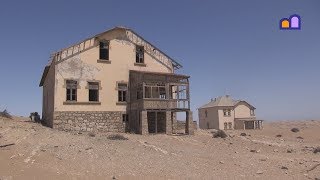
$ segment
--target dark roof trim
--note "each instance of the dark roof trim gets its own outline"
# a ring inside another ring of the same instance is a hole
[[[39,87],[42,87],[45,81],[45,80],[50,68],[50,65],[49,65],[47,66],[46,66],[43,72],[42,77],[40,82]]]
[[[142,71],[130,70],[130,73],[146,74],[157,75],[172,76],[173,76],[185,78],[190,78],[190,76],[178,74],[170,73],[158,72],[154,72]]]
[[[254,109],[256,109],[256,108],[247,102],[243,100],[241,100],[235,104],[234,107],[235,107],[240,103],[242,102],[247,104],[249,106]]]
[[[54,53],[53,53],[54,55],[70,48],[85,41],[89,40],[93,38],[96,38],[106,33],[110,32],[114,30],[119,29],[130,31],[138,37],[152,46],[161,53],[169,59],[170,59],[172,63],[174,68],[178,69],[184,67],[176,61],[165,53],[148,41],[146,40],[134,31],[132,29],[124,27],[115,27],[111,29],[103,32],[91,37],[72,45],[66,48],[61,49],[61,50]]]

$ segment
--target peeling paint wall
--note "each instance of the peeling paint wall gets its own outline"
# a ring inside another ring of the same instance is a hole
[[[126,105],[117,105],[118,99],[118,93],[116,88],[119,81],[128,82],[129,80],[129,70],[172,73],[174,71],[165,66],[148,54],[146,52],[144,59],[146,67],[138,66],[135,65],[135,45],[130,42],[125,36],[125,31],[121,30],[117,30],[106,34],[98,38],[110,40],[109,51],[109,59],[111,63],[101,63],[97,61],[99,58],[99,49],[98,42],[95,42],[96,46],[80,53],[79,54],[56,64],[55,87],[55,103],[54,110],[57,111],[126,111]],[[79,87],[77,90],[77,102],[88,102],[88,89],[86,89],[87,83],[89,81],[100,81],[99,100],[102,105],[65,105],[62,103],[66,101],[66,95],[65,80],[68,79],[73,79],[79,81]]]

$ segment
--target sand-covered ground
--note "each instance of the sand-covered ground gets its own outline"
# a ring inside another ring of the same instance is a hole
[[[39,124],[28,122],[26,118],[17,118],[10,120],[0,118],[0,180],[11,179],[270,179],[315,179],[320,178],[320,153],[313,152],[316,147],[320,147],[320,121],[287,121],[264,123],[264,130],[226,131],[232,136],[225,139],[212,137],[210,130],[197,130],[194,136],[182,135],[151,135],[121,134],[128,140],[113,140],[109,138],[113,133],[100,134],[102,133],[93,134],[72,132],[64,132],[44,127]],[[295,133],[290,130],[297,127],[300,131]],[[248,136],[239,136],[243,131]]]

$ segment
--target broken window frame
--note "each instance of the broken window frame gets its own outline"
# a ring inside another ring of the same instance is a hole
[[[118,102],[127,102],[128,87],[127,83],[123,83],[121,82],[120,84],[120,81],[117,85],[118,93]]]
[[[74,80],[66,80],[66,101],[77,101],[77,90],[78,82]]]
[[[231,115],[231,110],[229,109],[223,109],[223,115],[226,117],[230,117]]]
[[[100,60],[104,60],[108,61],[109,59],[109,50],[110,42],[107,40],[102,40],[104,41],[100,41],[99,44],[99,58]]]
[[[155,85],[148,84],[144,85],[144,99],[167,99],[166,90],[166,86],[164,85],[157,85],[159,84]]]
[[[254,109],[250,109],[250,114],[251,116],[255,116],[255,114]]]
[[[224,122],[224,130],[227,130],[228,128],[228,123],[226,122]]]
[[[142,46],[136,45],[136,63],[140,64],[144,64],[144,46]]]
[[[97,82],[88,82],[88,98],[89,102],[99,102],[99,83]]]

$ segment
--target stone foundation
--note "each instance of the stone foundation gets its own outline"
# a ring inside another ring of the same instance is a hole
[[[185,131],[186,123],[187,122],[183,121],[176,120],[173,127],[174,132],[176,133],[180,132]],[[192,123],[192,127],[195,131],[197,128],[197,123],[198,122],[194,121]]]
[[[53,127],[60,130],[71,131],[88,131],[111,132],[125,132],[125,124],[122,119],[122,114],[124,114],[127,112],[115,111],[88,111],[84,112],[78,111],[70,111],[66,112],[54,112],[53,123]]]

